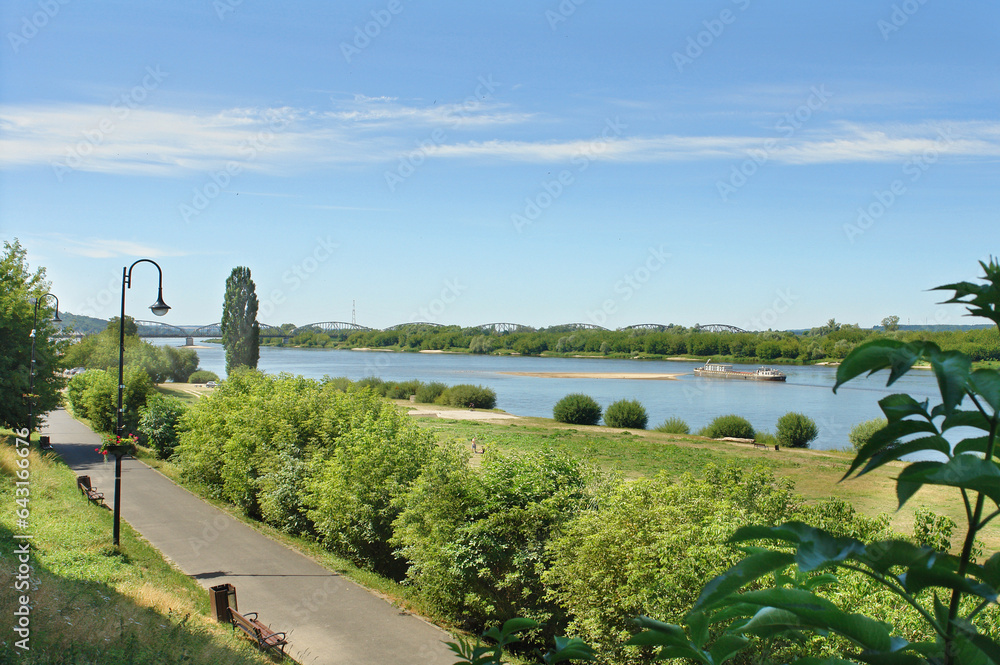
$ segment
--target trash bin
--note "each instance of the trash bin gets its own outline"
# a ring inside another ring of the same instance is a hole
[[[229,583],[210,587],[210,605],[211,613],[219,623],[230,623],[229,607],[238,611],[238,607],[236,595],[235,586]]]
[[[43,435],[39,437],[39,443],[40,447],[44,449],[51,447],[50,441],[50,437],[47,435]]]

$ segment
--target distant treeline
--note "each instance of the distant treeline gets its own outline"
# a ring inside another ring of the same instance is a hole
[[[888,337],[903,341],[924,340],[933,341],[946,350],[959,350],[977,361],[1000,361],[1000,335],[995,328],[960,330],[872,330],[831,320],[827,325],[802,333],[784,331],[744,332],[711,332],[695,327],[670,326],[663,330],[607,330],[566,327],[529,332],[487,333],[482,328],[441,327],[416,324],[389,331],[356,331],[330,334],[320,330],[306,331],[284,340],[277,337],[266,341],[270,344],[309,347],[345,348],[378,348],[405,351],[436,350],[482,354],[561,355],[592,355],[658,358],[677,356],[717,357],[737,360],[795,362],[801,363],[842,359],[859,344],[870,339]]]

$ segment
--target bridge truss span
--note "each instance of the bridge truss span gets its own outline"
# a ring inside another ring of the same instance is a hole
[[[338,334],[349,333],[359,331],[369,331],[373,329],[353,323],[338,321],[321,322],[313,323],[298,327],[285,336],[293,336],[303,332],[321,332],[327,334]]]
[[[493,323],[489,323],[476,326],[474,328],[481,330],[485,333],[503,334],[529,332],[535,332],[536,329],[526,325],[504,322],[497,322]]]
[[[701,331],[709,332],[730,333],[745,333],[749,331],[731,325],[723,324],[708,324],[699,327]]]

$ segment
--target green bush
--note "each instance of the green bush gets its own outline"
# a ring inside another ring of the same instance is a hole
[[[776,427],[776,437],[781,445],[796,448],[807,448],[810,442],[818,436],[818,429],[815,422],[804,414],[789,412],[778,419]]]
[[[768,447],[772,447],[779,444],[778,438],[773,434],[767,431],[759,430],[755,432],[754,442],[758,444],[762,444]]]
[[[697,432],[698,436],[703,436],[715,439],[727,437],[738,438],[753,439],[755,435],[755,431],[749,421],[742,417],[734,414],[731,414],[717,417],[708,425]]]
[[[663,422],[662,424],[655,428],[655,431],[663,433],[680,434],[690,434],[690,429],[687,423],[682,419],[678,417],[670,417]]]
[[[884,428],[888,425],[888,419],[884,418],[876,418],[856,424],[850,431],[848,437],[850,443],[855,451],[859,451],[871,438],[876,432]]]
[[[435,401],[435,403],[459,407],[490,409],[496,408],[496,395],[493,390],[485,387],[468,384],[459,384],[446,389]]]
[[[213,372],[206,370],[198,370],[189,375],[188,380],[189,383],[206,383],[210,381],[218,382],[220,379],[218,375]]]
[[[403,382],[395,382],[388,386],[386,393],[386,397],[393,399],[399,399],[403,400],[408,399],[411,395],[415,395],[422,383],[418,380],[411,380]]]
[[[337,390],[346,392],[354,383],[346,377],[333,377],[325,376],[323,380],[323,384]]]
[[[102,432],[114,432],[117,422],[117,410],[118,390],[117,371],[90,370],[87,374],[95,374],[82,396],[85,407],[86,416],[95,430]],[[126,366],[123,377],[123,426],[126,434],[134,433],[138,430],[139,411],[145,404],[148,397],[154,390],[149,375],[142,369]]]
[[[371,376],[355,382],[355,385],[360,388],[370,388],[377,394],[383,397],[385,397],[391,384],[388,383],[379,377]]]
[[[605,412],[604,417],[605,426],[638,429],[645,429],[648,421],[648,416],[645,409],[642,404],[635,400],[620,400],[611,404]]]
[[[178,443],[178,426],[185,409],[184,405],[177,399],[164,396],[154,392],[149,397],[139,413],[138,430],[141,442],[153,449],[159,459],[168,459]]]
[[[417,403],[434,403],[436,400],[447,388],[446,384],[439,382],[432,382],[428,384],[422,384],[417,390],[415,394]]]
[[[587,395],[579,393],[565,395],[554,407],[553,416],[556,421],[572,424],[589,425],[596,425],[600,420],[602,411],[600,406],[594,399]]]
[[[86,397],[86,392],[94,382],[98,380],[102,372],[96,370],[82,372],[75,375],[71,378],[67,385],[67,399],[72,409],[75,416],[83,418],[88,418]]]

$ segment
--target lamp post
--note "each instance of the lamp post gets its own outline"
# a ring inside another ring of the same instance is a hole
[[[58,313],[58,298],[53,294],[48,292],[37,298],[30,298],[34,306],[33,323],[30,335],[31,339],[31,353],[29,371],[28,408],[29,408],[28,421],[28,438],[29,446],[34,426],[34,404],[35,400],[34,389],[35,366],[36,362],[35,353],[37,322],[39,305],[42,300],[47,297],[52,297],[56,303],[56,307],[54,316],[52,320],[56,322],[61,322]]]
[[[123,400],[124,378],[123,373],[125,336],[124,332],[125,320],[125,307],[126,289],[131,287],[131,271],[138,264],[144,262],[152,263],[157,268],[159,275],[158,298],[149,308],[155,316],[163,316],[171,308],[162,301],[162,270],[156,262],[149,259],[140,259],[127,268],[123,268],[123,275],[120,318],[119,325],[118,409],[117,414],[116,435],[120,440],[124,433],[123,416]],[[114,547],[119,547],[120,537],[121,473],[121,460],[123,453],[121,449],[116,448],[114,453],[115,457],[115,478],[113,542]]]

